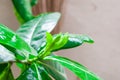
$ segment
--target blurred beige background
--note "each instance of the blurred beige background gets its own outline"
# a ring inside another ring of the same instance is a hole
[[[66,32],[75,33],[82,34],[80,33],[87,34],[92,37],[95,41],[95,43],[93,44],[85,44],[77,48],[72,49],[70,50],[60,51],[58,54],[68,57],[77,61],[83,64],[89,68],[92,71],[96,73],[105,80],[120,80],[120,75],[119,77],[120,72],[120,68],[119,70],[120,64],[120,40],[120,0],[66,0],[65,7],[65,18],[64,22],[62,26],[61,32]],[[10,1],[11,0],[0,0],[0,23],[2,23],[10,27],[15,30],[17,28],[18,24],[14,16],[12,9],[12,5]],[[69,73],[68,76],[69,76],[69,80],[78,80],[76,76],[75,76],[71,73]]]

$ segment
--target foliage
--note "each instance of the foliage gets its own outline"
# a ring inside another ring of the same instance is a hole
[[[14,7],[14,11],[15,9],[16,16],[21,24],[21,26],[19,28],[16,32],[14,32],[4,25],[2,24],[0,24],[0,80],[53,80],[51,79],[60,80],[67,80],[67,79],[63,66],[67,68],[77,75],[81,80],[101,80],[99,77],[90,71],[85,67],[77,62],[74,61],[66,58],[55,55],[54,56],[54,52],[62,49],[66,49],[76,47],[81,45],[85,42],[89,43],[93,43],[94,42],[91,38],[86,35],[82,35],[65,33],[61,33],[53,35],[50,34],[50,33],[54,28],[58,22],[61,15],[57,12],[51,13],[43,13],[37,16],[34,16],[32,13],[32,6],[36,4],[37,2],[37,0],[12,0]],[[17,63],[16,64],[21,71],[21,72],[18,78],[15,79],[11,71],[11,66],[13,63]]]

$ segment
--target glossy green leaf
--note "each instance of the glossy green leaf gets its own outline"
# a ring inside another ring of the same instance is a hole
[[[67,80],[67,75],[66,77],[65,71],[62,65],[58,62],[52,60],[48,60],[46,61],[42,61],[45,63],[43,65],[46,70],[48,73],[49,74],[56,80]],[[51,54],[51,56],[55,56],[55,54]]]
[[[36,49],[38,52],[39,48],[41,48],[45,41],[45,36],[46,32],[51,32],[53,30],[57,23],[60,17],[60,13],[46,13],[42,14],[36,18],[28,22],[23,25],[17,30],[17,34],[23,39],[30,45],[35,49]]]
[[[94,42],[89,36],[85,35],[72,34],[68,34],[67,32],[66,37],[67,35],[68,39],[66,43],[67,44],[62,45],[64,44],[60,45],[62,44],[59,45],[63,46],[56,49],[53,49],[53,52],[56,51],[63,49],[67,49],[77,47],[83,44],[84,43],[94,43]],[[52,35],[51,35],[47,33],[48,37],[46,37],[46,42],[44,43],[43,48],[46,46],[46,43],[48,46],[47,42],[52,43],[54,37],[55,38],[58,34],[53,35],[53,37],[52,39]],[[62,36],[66,34],[63,34],[61,33]],[[61,38],[61,40],[62,40],[62,39]],[[65,42],[65,41],[64,40],[64,42]],[[52,49],[52,48],[51,47],[51,49]]]
[[[10,64],[6,63],[4,64],[0,64],[0,80],[14,80],[12,73],[10,69]]]
[[[3,63],[5,63],[11,61],[15,61],[15,57],[13,52],[12,54],[12,52],[8,50],[4,47],[1,45],[0,46],[0,64]]]
[[[67,43],[68,39],[68,34],[63,35],[60,33],[61,34],[57,34],[54,38],[53,36],[53,40],[49,39],[51,40],[47,39],[46,41],[47,43],[46,48],[50,48],[51,50],[49,51],[52,51],[58,49],[62,47]],[[47,35],[51,33],[47,33],[46,39],[47,38],[51,37],[52,36]]]
[[[12,1],[17,13],[20,15],[23,20],[25,20],[25,22],[29,21],[29,20],[33,19],[32,10],[30,0],[12,0]]]
[[[69,36],[67,43],[62,47],[58,49],[54,50],[55,51],[63,49],[67,49],[77,47],[83,44],[84,43],[93,43],[94,42],[90,37],[86,35],[72,34],[68,34],[68,38]],[[55,34],[54,36],[56,36]],[[63,33],[63,35],[64,35],[64,34]]]
[[[70,48],[74,47],[79,46],[85,42],[89,43],[93,43],[94,42],[89,36],[85,35],[82,35],[72,34],[67,35],[69,36],[69,39],[65,46],[61,47],[64,48]]]
[[[67,68],[77,75],[80,79],[81,77],[81,80],[101,80],[99,77],[87,69],[87,68],[80,64],[76,62],[66,58],[58,56],[48,56],[43,59],[45,60],[51,60],[56,61],[60,63]]]
[[[42,58],[51,54],[52,51],[58,49],[62,47],[67,43],[68,39],[68,35],[67,34],[63,35],[61,33],[56,35],[54,38],[50,33],[47,32],[46,35],[46,45],[44,49],[39,52],[39,56]]]
[[[56,80],[67,80],[67,78],[64,72],[64,70],[62,66],[57,62],[55,61],[49,60],[47,61],[42,61],[45,63],[41,63],[44,67],[48,73],[50,75]]]
[[[33,63],[30,67],[19,76],[16,80],[52,80],[46,72],[44,68],[39,64],[35,63]]]
[[[22,52],[18,54],[14,54],[17,55],[19,55],[23,57],[23,59],[26,59],[27,57],[27,59],[31,56],[29,55],[33,56],[31,55],[35,56],[36,52],[32,47],[31,47],[23,40],[16,34],[5,26],[1,24],[0,25],[0,44],[6,45],[16,49],[20,51],[18,52]],[[17,58],[19,59],[18,56]]]
[[[20,23],[21,24],[25,23],[26,22],[20,15],[14,7],[14,13],[17,19]]]

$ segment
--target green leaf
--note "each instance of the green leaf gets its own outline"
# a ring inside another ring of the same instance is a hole
[[[64,66],[70,70],[80,78],[82,79],[80,80],[101,80],[99,77],[90,71],[85,67],[82,65],[76,62],[66,58],[58,56],[48,56],[43,59],[45,60],[51,60],[56,61],[60,63]]]
[[[38,2],[38,0],[31,0],[31,6],[33,6],[37,4]]]
[[[95,42],[89,37],[90,36],[85,35],[71,34],[67,35],[69,36],[69,39],[65,46],[61,47],[64,48],[70,48],[82,45],[84,42],[91,43]]]
[[[42,58],[51,54],[52,51],[58,49],[62,47],[67,43],[68,39],[68,38],[67,34],[63,35],[60,33],[61,34],[56,34],[58,35],[54,37],[53,38],[51,34],[47,32],[46,35],[46,40],[47,44],[46,44],[45,48],[42,48],[44,49],[39,52],[39,56]]]
[[[39,64],[35,63],[33,63],[30,67],[19,76],[16,80],[52,80],[46,72],[44,68]]]
[[[52,43],[48,41],[47,40],[48,48],[49,46],[52,50],[51,51],[58,49],[62,47],[67,43],[68,39],[68,34],[67,33],[64,35],[63,36],[60,32],[60,34],[57,34],[57,36],[53,38],[53,42]],[[53,46],[50,47],[49,44]],[[46,44],[46,46],[47,46],[47,45]]]
[[[5,63],[11,61],[15,61],[15,57],[13,52],[12,54],[12,52],[8,50],[4,47],[1,45],[0,46],[0,64],[3,63]]]
[[[41,62],[41,63],[44,67],[48,73],[50,75],[56,80],[67,80],[67,78],[64,72],[63,68],[58,62],[50,60],[46,61],[43,61],[44,63]]]
[[[14,80],[12,73],[10,69],[10,64],[6,63],[4,64],[0,64],[0,80]]]
[[[8,63],[4,63],[6,64],[0,64],[0,74],[2,74],[2,73],[8,65]]]
[[[46,40],[48,43],[52,43],[53,42],[53,38],[51,34],[47,32],[46,33]]]
[[[23,40],[16,34],[5,26],[1,24],[0,25],[0,44],[6,45],[16,49],[20,51],[18,52],[22,52],[18,54],[14,54],[17,55],[24,57],[22,58],[25,59],[27,58],[28,60],[29,57],[33,55],[34,57],[36,55],[36,51],[31,47]],[[17,57],[18,59],[20,58],[18,57]]]
[[[20,15],[14,7],[14,13],[17,19],[20,23],[21,24],[25,23],[26,22]]]
[[[37,51],[41,49],[41,46],[42,48],[45,42],[45,36],[46,32],[51,32],[53,30],[57,23],[60,17],[60,13],[56,13],[58,12],[54,13],[44,13],[39,16],[36,18],[24,24],[17,30],[17,34],[23,39],[30,45],[35,49],[37,50]]]
[[[21,73],[25,71],[29,66],[29,64],[25,64],[18,62],[16,62],[17,67],[19,68]]]
[[[21,16],[22,19],[26,22],[34,18],[32,14],[32,10],[30,0],[12,0],[12,2],[15,8],[17,13]]]
[[[47,31],[46,36],[46,44],[47,42],[45,49],[46,52],[49,52],[53,50],[58,49],[65,45],[68,39],[69,38],[65,35],[66,36],[62,35],[61,36],[61,32],[59,35],[58,33],[56,37],[54,37],[49,33]]]
[[[67,43],[62,47],[58,49],[54,50],[55,51],[63,49],[67,49],[77,47],[81,45],[86,42],[87,43],[94,43],[94,42],[90,37],[86,35],[72,34],[68,34],[68,38],[69,36]],[[56,35],[55,33],[54,38]],[[65,35],[64,33],[63,35]]]
[[[11,68],[8,72],[8,75],[7,80],[15,80],[13,75],[12,72]],[[4,80],[5,80],[5,79],[4,78]]]
[[[52,50],[53,52],[56,51],[63,49],[67,49],[77,47],[83,44],[84,43],[94,43],[94,42],[90,37],[86,35],[72,34],[67,34],[69,33],[65,34],[61,33],[59,35],[57,34],[53,35],[53,38],[51,34],[47,33],[46,32],[47,38],[46,36],[46,41],[43,46],[44,49],[45,47],[46,46],[51,46],[49,45],[48,44],[49,41],[50,45],[53,41],[53,39],[54,39],[58,36],[59,36],[58,39],[60,36],[61,34],[61,36],[66,35],[68,38],[67,42],[63,41],[65,44],[60,43],[63,44],[61,46],[63,47],[59,47],[57,48]],[[62,38],[61,40],[63,40]],[[50,49],[52,49],[51,47]],[[55,42],[55,41],[54,40],[54,42]],[[48,45],[46,45],[46,44],[47,44]]]

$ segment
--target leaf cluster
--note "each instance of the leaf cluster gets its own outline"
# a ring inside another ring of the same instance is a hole
[[[15,32],[10,29],[4,25],[0,23],[0,80],[67,80],[67,79],[63,66],[67,68],[73,72],[75,74],[82,80],[100,80],[100,78],[85,67],[77,62],[74,61],[67,58],[55,55],[54,52],[58,51],[59,50],[73,48],[81,45],[86,42],[87,43],[92,43],[94,42],[91,38],[86,35],[82,35],[65,33],[53,34],[55,35],[50,34],[50,33],[54,28],[58,22],[60,18],[61,14],[57,12],[51,13],[43,13],[37,16],[33,16],[31,9],[37,2],[37,0],[12,0],[14,7],[15,12],[19,21],[21,24],[17,31]],[[21,71],[20,75],[15,79],[13,75],[11,70],[11,66],[14,62],[15,63]]]

